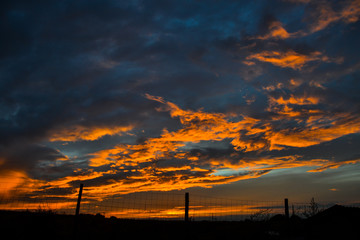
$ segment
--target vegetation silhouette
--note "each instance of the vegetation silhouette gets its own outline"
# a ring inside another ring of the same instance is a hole
[[[314,216],[320,212],[321,210],[319,208],[318,202],[317,204],[315,201],[313,196],[310,202],[309,206],[304,206],[302,213],[302,215],[306,217],[307,218]]]

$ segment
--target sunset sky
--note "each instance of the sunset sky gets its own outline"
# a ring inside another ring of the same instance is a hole
[[[223,1],[218,0],[130,1],[103,0],[65,1],[4,1],[0,3],[1,20],[0,71],[0,195],[11,196],[17,188],[37,197],[49,193],[58,198],[74,198],[80,182],[85,185],[88,198],[105,199],[110,196],[139,192],[179,190],[232,198],[281,200],[285,197],[301,201],[314,197],[323,200],[359,201],[360,195],[360,0],[336,1],[289,0]]]

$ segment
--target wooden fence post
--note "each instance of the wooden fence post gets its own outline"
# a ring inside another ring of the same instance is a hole
[[[188,222],[189,220],[189,194],[187,191],[185,194],[185,222]]]
[[[82,193],[83,189],[83,185],[81,182],[78,195],[76,210],[75,212],[74,227],[74,238],[77,237],[78,232],[79,216],[80,212],[80,208]]]
[[[82,194],[83,188],[83,184],[80,184],[80,187],[78,197],[76,211],[75,215],[78,216],[80,211],[80,206]]]
[[[289,212],[288,199],[286,198],[284,199],[285,207],[285,216],[288,220],[289,216]]]

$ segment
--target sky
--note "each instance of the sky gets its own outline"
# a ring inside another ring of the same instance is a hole
[[[264,0],[247,1],[187,0],[118,1],[112,0],[40,1],[1,1],[0,6],[1,18],[0,73],[0,194],[9,197],[19,189],[33,196],[49,194],[59,199],[74,198],[80,182],[85,185],[87,196],[102,200],[114,195],[158,191],[187,191],[233,198],[280,200],[285,197],[298,200],[308,200],[314,196],[323,200],[358,201],[360,197],[360,20],[360,1]]]

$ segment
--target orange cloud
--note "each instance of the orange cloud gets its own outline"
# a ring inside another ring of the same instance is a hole
[[[331,24],[337,22],[342,21],[346,23],[353,23],[358,21],[360,16],[360,0],[349,0],[343,2],[342,6],[338,7],[338,9],[334,10],[330,3],[325,1],[321,1],[317,6],[316,11],[313,12],[313,18],[311,18],[312,23],[310,25],[310,29],[307,31],[300,31],[293,33],[288,33],[282,26],[281,22],[275,22],[271,24],[269,30],[271,31],[267,35],[257,38],[262,39],[268,39],[272,38],[285,39],[292,37],[300,37],[308,35],[322,30],[326,28]],[[308,3],[312,0],[286,0],[288,1],[298,3]]]
[[[291,36],[282,26],[281,22],[273,22],[270,26],[270,31],[271,31],[268,37],[284,39],[289,38]]]
[[[238,151],[246,152],[253,151],[264,151],[283,148],[284,146],[305,147],[334,139],[350,133],[360,132],[360,122],[358,118],[342,114],[335,114],[330,117],[323,112],[305,115],[306,121],[302,120],[303,127],[298,129],[278,128],[272,121],[287,120],[291,119],[297,121],[299,117],[305,117],[303,112],[291,115],[291,108],[288,115],[281,114],[289,106],[307,107],[319,104],[322,99],[312,96],[269,97],[269,111],[274,111],[274,119],[268,119],[266,122],[244,116],[239,119],[234,114],[212,113],[201,111],[185,110],[173,103],[166,101],[162,98],[146,95],[147,98],[160,103],[159,111],[168,111],[171,117],[179,119],[182,127],[174,131],[163,130],[161,134],[157,137],[150,138],[141,143],[133,144],[121,144],[89,154],[89,164],[92,169],[86,171],[79,169],[71,175],[47,182],[31,179],[19,172],[8,178],[8,187],[3,192],[9,192],[13,189],[25,186],[32,191],[46,191],[54,189],[70,189],[76,181],[89,181],[102,183],[86,187],[87,198],[99,200],[115,194],[125,194],[144,191],[167,191],[184,189],[192,187],[200,187],[209,188],[215,185],[231,183],[237,181],[260,177],[275,169],[280,169],[300,167],[316,167],[308,172],[317,172],[335,168],[345,164],[354,164],[360,161],[335,162],[324,159],[303,160],[301,156],[285,156],[281,157],[259,156],[249,158],[238,155]],[[227,139],[233,146],[234,151],[228,155],[218,157],[192,153],[189,149],[202,141],[221,141]],[[61,196],[65,199],[76,199],[76,190]],[[232,169],[231,174],[221,174],[222,169]]]
[[[220,113],[208,113],[200,111],[184,110],[171,102],[167,102],[160,98],[147,95],[148,99],[158,101],[164,105],[160,110],[169,111],[171,116],[179,119],[184,127],[176,131],[170,132],[164,129],[161,135],[157,138],[151,138],[141,144],[135,145],[118,145],[112,149],[101,151],[94,153],[91,160],[92,166],[99,166],[103,164],[108,164],[112,162],[118,165],[124,164],[128,165],[141,163],[164,157],[170,153],[175,154],[179,154],[179,149],[183,147],[188,143],[197,143],[201,141],[221,141],[225,139],[232,139],[231,143],[236,150],[249,151],[257,151],[263,149],[277,149],[281,146],[305,147],[334,139],[344,135],[360,131],[360,123],[357,119],[350,116],[335,116],[331,119],[323,115],[324,113],[315,109],[303,111],[301,110],[293,111],[292,105],[304,106],[309,105],[315,105],[319,103],[320,99],[314,96],[296,96],[292,95],[288,98],[281,97],[277,98],[270,97],[268,110],[283,115],[282,119],[290,118],[307,117],[307,122],[308,126],[302,129],[294,132],[290,129],[285,129],[275,130],[273,125],[270,123],[259,124],[261,120],[245,117],[239,121],[230,121],[232,116]],[[326,117],[327,123],[331,120],[331,124],[318,125]],[[274,120],[278,120],[278,116],[274,116]]]
[[[344,4],[338,10],[334,10],[329,2],[324,1],[317,5],[317,7],[313,13],[312,21],[310,25],[309,30],[301,30],[293,33],[289,33],[283,26],[281,22],[277,21],[272,22],[269,27],[269,32],[263,36],[259,36],[252,38],[255,39],[267,40],[272,39],[284,39],[302,37],[309,35],[322,30],[326,28],[333,23],[337,22],[342,21],[346,23],[353,23],[358,21],[360,16],[360,0],[344,1]],[[307,3],[311,2],[311,0],[286,0],[295,3]],[[254,63],[250,61],[244,61],[245,64],[249,65],[253,65]]]
[[[264,156],[266,157],[249,158],[245,158],[236,162],[230,162],[225,159],[214,159],[210,162],[214,169],[230,169],[240,171],[267,171],[279,169],[295,168],[300,167],[316,167],[321,168],[325,167],[329,164],[329,160],[321,159],[304,160],[298,155],[291,156],[275,157]]]
[[[255,38],[258,39],[265,40],[272,39],[286,39],[301,36],[302,34],[302,32],[289,33],[283,26],[281,22],[277,21],[275,21],[271,23],[269,27],[269,33],[268,33],[263,36],[259,36]]]
[[[336,169],[340,167],[341,166],[351,164],[355,164],[360,163],[360,159],[356,159],[358,160],[351,160],[339,162],[329,162],[326,164],[318,168],[311,170],[307,171],[310,172],[320,172],[324,171],[328,169]]]
[[[313,33],[324,29],[332,23],[340,21],[343,21],[347,23],[351,23],[356,22],[359,20],[360,12],[360,0],[356,0],[352,1],[346,1],[344,6],[338,11],[334,11],[331,6],[330,4],[320,4],[318,5],[318,9],[316,13],[316,18],[317,18],[311,26],[310,32]]]
[[[195,169],[189,166],[185,166],[177,168],[153,168],[151,167],[139,169],[140,173],[122,180],[112,181],[101,186],[91,187],[87,187],[87,197],[100,200],[109,196],[116,194],[127,194],[136,192],[157,191],[164,191],[179,190],[194,187],[200,187],[209,188],[216,185],[232,183],[233,182],[260,177],[272,170],[281,169],[301,167],[318,167],[307,172],[319,172],[331,168],[336,168],[344,164],[349,164],[349,162],[334,164],[328,160],[323,159],[301,160],[300,156],[289,156],[285,157],[252,159],[243,160],[236,163],[227,162],[222,159],[218,161],[214,159],[210,162],[212,167],[216,169],[220,169],[227,168],[235,170],[244,174],[233,174],[229,176],[217,175],[217,171],[213,172],[208,170],[202,169],[205,174],[198,174]],[[177,171],[179,172],[169,178],[162,177],[164,172],[170,172]],[[186,173],[180,172],[183,170],[190,171]]]
[[[303,106],[310,106],[319,104],[321,99],[316,96],[296,96],[291,94],[289,97],[285,97],[281,96],[277,98],[269,96],[269,103],[267,111],[276,113],[278,115],[273,117],[274,120],[279,119],[285,120],[288,118],[293,118],[306,117],[310,120],[315,121],[315,119],[321,119],[322,111],[317,109],[313,109],[301,108]],[[298,107],[295,111],[294,106]]]
[[[223,184],[246,179],[259,177],[274,169],[313,166],[317,167],[313,172],[336,167],[327,160],[317,159],[304,161],[298,156],[291,156],[275,158],[258,158],[234,162],[225,158],[207,160],[211,167],[204,168],[199,161],[199,156],[190,155],[183,148],[189,144],[204,141],[219,141],[230,138],[234,149],[244,151],[258,151],[264,149],[280,149],[284,146],[304,147],[331,140],[349,133],[360,131],[360,124],[355,121],[349,122],[339,120],[334,122],[332,127],[311,125],[303,130],[294,132],[288,129],[275,130],[271,123],[259,124],[261,120],[245,117],[238,121],[230,121],[232,115],[220,113],[209,113],[201,111],[183,110],[173,103],[165,101],[163,98],[146,95],[147,98],[162,104],[158,111],[169,111],[171,117],[179,119],[183,127],[176,131],[163,130],[159,137],[151,138],[140,144],[123,144],[91,154],[92,158],[90,160],[91,166],[100,166],[108,164],[119,171],[136,173],[125,180],[107,184],[100,190],[96,188],[90,189],[94,196],[100,196],[101,192],[124,193],[130,193],[136,191],[166,191],[178,189],[183,189],[196,186],[209,187],[218,184]],[[270,104],[278,106],[296,105],[303,106],[319,104],[320,99],[313,96],[292,96],[288,97],[270,98]],[[153,163],[162,159],[175,159],[185,159],[184,165],[176,166],[155,167],[151,164],[136,170],[140,163]],[[211,169],[220,169],[223,168],[237,169],[245,174],[226,176],[216,175]],[[171,173],[169,178],[163,177],[165,173]],[[129,166],[133,170],[127,170]],[[354,127],[351,131],[349,126]]]
[[[343,20],[348,23],[353,23],[358,21],[360,16],[360,0],[353,0],[355,1],[351,1],[350,4],[346,5],[345,8],[341,11],[341,15]]]
[[[306,147],[335,139],[345,135],[360,132],[360,120],[350,114],[343,114],[341,113],[329,115],[321,110],[314,108],[315,109],[302,108],[300,107],[314,106],[320,103],[321,99],[316,96],[297,96],[291,95],[286,98],[281,96],[277,98],[269,96],[269,105],[267,109],[270,112],[278,114],[272,117],[275,120],[288,120],[292,119],[297,121],[301,121],[305,125],[293,132],[292,129],[283,129],[272,131],[267,135],[271,145],[270,149],[278,149],[282,146],[302,147]],[[298,106],[295,111],[293,106]]]
[[[296,105],[309,105],[318,104],[320,100],[319,98],[314,96],[302,97],[291,95],[288,99],[284,99],[281,95],[279,98],[269,97],[270,105],[276,104],[283,105],[293,104]]]
[[[79,125],[75,126],[63,129],[58,132],[53,133],[49,140],[53,142],[56,141],[71,141],[69,142],[77,141],[81,140],[92,141],[96,140],[104,136],[108,135],[112,135],[119,134],[130,131],[135,127],[131,125],[127,126],[104,127],[87,127]]]
[[[209,174],[204,174],[200,175],[194,174],[185,175],[180,173],[177,175],[173,176],[169,179],[163,179],[155,172],[143,169],[142,174],[138,176],[130,177],[123,181],[114,181],[102,186],[91,187],[87,187],[87,196],[96,199],[101,199],[116,194],[127,194],[136,192],[157,191],[168,191],[185,189],[193,187],[200,187],[209,188],[216,185],[225,184],[247,179],[257,178],[267,173],[268,172],[254,171],[243,175],[223,176],[217,176]]]
[[[307,55],[301,54],[291,50],[285,52],[270,51],[266,51],[259,53],[253,54],[247,57],[246,56],[246,60],[251,60],[253,59],[264,62],[268,62],[276,66],[278,66],[284,68],[291,68],[295,70],[301,70],[304,66],[306,63],[314,61],[323,61],[328,62],[330,61],[328,57],[324,56],[319,52],[314,52],[309,55]]]
[[[227,120],[233,116],[220,113],[208,113],[200,111],[183,110],[171,102],[167,102],[156,100],[166,105],[165,110],[170,112],[171,117],[178,117],[184,126],[185,127],[175,132],[169,132],[165,130],[159,139],[155,140],[158,142],[166,141],[167,142],[191,142],[196,143],[200,141],[220,141],[226,139],[234,139],[232,143],[238,150],[242,149],[246,151],[256,150],[260,147],[254,146],[240,141],[236,139],[239,135],[239,131],[246,130],[251,134],[255,134],[266,131],[268,129],[258,128],[254,126],[260,121],[258,120],[243,116],[242,120],[235,122]],[[151,96],[147,98],[154,100]]]
[[[90,154],[92,157],[89,165],[93,167],[98,167],[100,166],[109,164],[115,161],[114,156],[115,158],[117,154],[121,153],[121,147],[117,146],[116,146],[112,149],[108,149],[99,151],[95,153]]]
[[[47,189],[56,188],[66,188],[71,187],[71,183],[75,181],[85,181],[95,179],[103,176],[106,174],[113,174],[117,173],[113,170],[103,171],[96,171],[90,170],[83,173],[79,173],[74,175],[72,175],[57,179],[47,183],[48,184]],[[73,193],[75,194],[74,197],[77,193]]]
[[[292,131],[288,129],[279,130],[268,136],[271,143],[272,148],[276,148],[280,146],[306,147],[318,144],[323,142],[330,141],[343,136],[354,133],[360,133],[360,121],[356,118],[350,115],[336,114],[330,117],[325,115],[317,116],[315,121],[308,121],[306,126],[296,131]],[[296,118],[300,116],[300,112],[299,114],[292,116]]]
[[[270,91],[268,92],[275,91],[276,89],[280,89],[283,88],[284,84],[283,86],[283,83],[278,83],[275,85],[271,85],[262,87],[263,90]]]
[[[255,62],[249,61],[242,61],[242,63],[244,63],[246,65],[251,66],[255,65]]]

